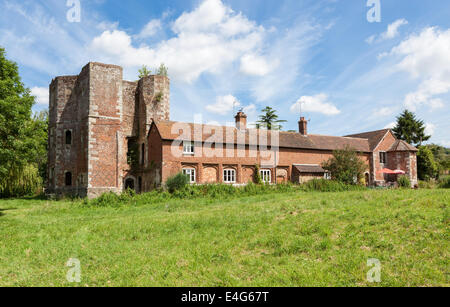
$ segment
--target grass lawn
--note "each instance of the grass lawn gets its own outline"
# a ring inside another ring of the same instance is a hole
[[[40,200],[0,200],[0,286],[373,286],[450,286],[449,250],[450,190],[401,190],[328,193],[307,193],[303,192],[275,193],[224,201],[211,199],[188,200],[114,208],[109,207],[95,208],[83,206],[81,202],[55,202]],[[381,284],[369,284],[366,279],[368,258],[380,259],[382,267]],[[69,268],[65,266],[69,258],[77,258],[81,261],[82,282],[78,284],[67,283],[66,274]]]

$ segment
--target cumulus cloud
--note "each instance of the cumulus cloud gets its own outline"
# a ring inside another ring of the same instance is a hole
[[[450,89],[450,28],[444,31],[434,27],[427,27],[422,32],[410,36],[390,51],[387,56],[391,56],[399,58],[395,69],[409,73],[412,78],[421,81],[416,91],[407,94],[404,101],[404,106],[413,111],[422,106],[426,106],[432,109],[440,108],[444,106],[444,101],[438,96],[449,93]]]
[[[249,54],[242,57],[241,60],[240,71],[248,75],[261,76],[265,76],[277,66],[279,62],[277,60],[272,63],[268,63],[264,57],[251,54]]]
[[[225,115],[231,111],[235,108],[240,106],[241,105],[237,98],[232,95],[228,95],[224,96],[221,96],[217,97],[216,102],[215,104],[207,105],[206,108],[209,112],[220,115]]]
[[[328,101],[328,95],[322,93],[315,96],[303,96],[290,108],[291,112],[300,113],[300,105],[302,111],[307,112],[319,113],[330,116],[340,114],[341,112],[334,104]]]
[[[49,90],[48,88],[40,87],[33,87],[31,90],[31,94],[36,97],[36,103],[39,105],[48,106],[49,102]]]
[[[143,44],[138,47],[134,47],[132,37],[123,31],[116,30],[104,32],[93,40],[89,47],[91,53],[101,60],[122,65],[126,68],[137,68],[144,64],[155,68],[162,62],[168,66],[173,77],[189,83],[194,82],[202,73],[219,73],[234,63],[244,58],[243,72],[248,74],[261,75],[266,74],[270,69],[270,65],[264,62],[263,58],[251,58],[263,45],[265,33],[265,29],[241,14],[224,5],[221,0],[204,0],[197,8],[190,12],[185,12],[173,22],[172,31],[176,34],[173,38],[163,41],[152,47]],[[140,35],[148,36],[155,28],[156,22],[147,26]],[[253,65],[255,61],[264,64],[257,71]]]
[[[154,19],[149,22],[146,25],[136,37],[136,38],[141,39],[143,39],[151,37],[155,35],[158,31],[162,29],[162,25],[161,20],[157,19]]]
[[[374,35],[370,36],[366,41],[369,45],[375,42],[380,42],[386,40],[392,39],[398,36],[399,34],[399,28],[404,25],[408,25],[408,21],[404,19],[399,19],[394,22],[388,25],[388,26],[387,30],[379,35],[380,36]]]

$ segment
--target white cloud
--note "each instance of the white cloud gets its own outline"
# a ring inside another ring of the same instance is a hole
[[[207,105],[206,108],[209,112],[220,115],[225,115],[231,111],[235,108],[239,107],[241,105],[239,101],[232,95],[228,95],[224,96],[221,96],[216,98],[216,103],[211,105]]]
[[[291,106],[290,110],[294,113],[294,112],[299,113],[300,111],[300,104],[303,112],[310,112],[319,113],[327,115],[336,115],[342,113],[335,105],[328,101],[328,96],[322,93],[315,96],[304,96],[299,99],[295,104]]]
[[[136,37],[136,38],[141,39],[143,39],[151,37],[155,35],[158,31],[162,29],[162,24],[160,20],[158,19],[154,19],[149,22],[146,25]]]
[[[377,35],[373,35],[369,37],[366,41],[369,45],[375,42],[380,42],[386,40],[392,39],[398,36],[399,34],[399,28],[404,25],[408,25],[408,21],[404,19],[399,19],[394,22],[388,25],[388,27],[386,31],[382,33],[381,33],[378,38]]]
[[[143,44],[138,47],[134,47],[132,39],[126,32],[117,30],[104,32],[93,40],[89,47],[90,52],[100,60],[118,64],[130,69],[139,67],[144,64],[156,68],[162,61],[169,67],[171,76],[180,80],[191,83],[204,73],[219,73],[246,55],[255,54],[263,46],[265,31],[263,27],[258,26],[241,14],[236,13],[230,8],[224,5],[221,0],[205,0],[193,12],[183,13],[173,24],[172,29],[177,36],[170,39],[163,41],[152,47]],[[268,72],[270,68],[267,64],[264,68],[256,73],[260,74]]]
[[[241,62],[240,71],[248,75],[261,76],[265,76],[276,67],[279,63],[279,61],[275,61],[274,63],[268,63],[266,59],[263,57],[251,54],[242,57]]]
[[[388,55],[400,58],[398,64],[394,67],[398,70],[408,72],[412,78],[420,80],[420,84],[417,90],[406,95],[404,105],[409,109],[414,111],[419,107],[423,105],[427,106],[433,109],[439,108],[444,106],[444,102],[437,96],[448,93],[450,89],[450,29],[443,31],[433,27],[428,27],[418,34],[411,35],[411,36],[392,49]]]
[[[40,87],[33,87],[31,90],[31,94],[36,97],[36,101],[38,105],[48,106],[49,102],[49,90],[48,88]]]
[[[425,132],[426,135],[430,135],[433,136],[435,132],[436,128],[436,125],[435,125],[431,123],[426,123],[425,126],[426,127]]]
[[[252,104],[250,105],[249,105],[243,108],[243,112],[248,115],[252,115],[255,114],[256,110],[256,105]]]
[[[388,27],[387,31],[381,34],[381,39],[385,40],[390,39],[392,39],[398,36],[399,32],[398,30],[401,26],[409,24],[408,23],[408,21],[404,19],[399,19],[392,23],[393,24],[388,25]]]

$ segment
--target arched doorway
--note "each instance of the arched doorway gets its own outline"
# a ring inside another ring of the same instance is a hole
[[[125,180],[125,184],[124,186],[125,190],[132,189],[130,190],[135,190],[135,180],[133,178],[129,178]]]
[[[370,175],[371,174],[367,173],[365,175],[365,183],[368,188],[370,185]]]

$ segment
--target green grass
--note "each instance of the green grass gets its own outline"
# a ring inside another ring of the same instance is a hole
[[[282,193],[278,192],[223,200],[211,198],[185,200],[169,199],[154,203],[109,207],[86,206],[83,202],[32,200],[0,200],[0,286],[449,286],[449,254],[450,192],[446,190],[383,190],[328,193],[290,191]],[[79,285],[65,281],[68,269],[65,265],[69,258],[77,258],[81,261],[82,281]],[[366,279],[368,258],[378,258],[382,265],[382,283],[370,284]]]

